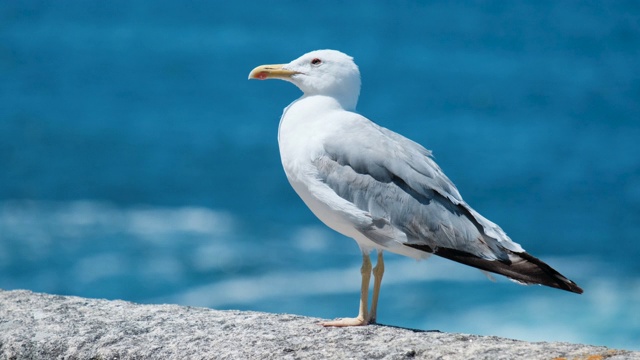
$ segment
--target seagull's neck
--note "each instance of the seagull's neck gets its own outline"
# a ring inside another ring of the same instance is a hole
[[[322,104],[326,107],[335,109],[337,107],[347,111],[355,111],[356,106],[358,98],[357,93],[356,96],[339,95],[328,95],[312,94],[306,93],[297,101],[307,100],[304,102],[311,103],[315,103]]]
[[[328,111],[341,110],[346,110],[348,111],[340,101],[334,97],[323,95],[310,95],[306,94],[301,97],[289,105],[286,109],[296,108],[308,114],[320,114]]]
[[[325,117],[328,113],[336,111],[346,111],[340,102],[333,97],[321,95],[309,95],[305,94],[285,108],[280,121],[278,137],[281,142],[283,133],[290,134],[302,131],[307,131],[314,126],[311,124],[316,124],[321,127],[324,127]]]

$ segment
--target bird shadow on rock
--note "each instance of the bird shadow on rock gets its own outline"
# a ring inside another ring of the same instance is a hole
[[[392,325],[383,324],[379,323],[373,323],[372,326],[377,326],[390,328],[406,330],[416,333],[441,333],[441,331],[439,330],[427,330],[410,328]]]

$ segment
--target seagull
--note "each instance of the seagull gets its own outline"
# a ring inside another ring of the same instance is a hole
[[[512,241],[500,227],[477,212],[464,201],[456,187],[431,157],[431,151],[401,135],[378,125],[355,111],[361,87],[360,72],[352,57],[335,50],[318,50],[307,53],[287,64],[257,66],[250,72],[249,79],[279,79],[294,83],[304,94],[285,108],[279,122],[278,141],[282,164],[288,180],[295,191],[312,212],[328,227],[356,241],[362,253],[360,306],[357,317],[321,322],[325,326],[358,326],[376,323],[378,299],[384,270],[383,250],[417,259],[425,259],[433,254],[489,272],[500,274],[520,284],[539,284],[580,294],[584,292],[578,285],[523,249],[520,245]],[[371,274],[374,280],[370,312],[367,305]],[[376,266],[372,268],[370,253],[374,250],[378,253]]]

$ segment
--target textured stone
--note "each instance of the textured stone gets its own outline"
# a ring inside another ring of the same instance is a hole
[[[143,305],[120,301],[111,301],[34,293],[29,291],[0,291],[0,359],[279,359],[552,359],[556,358],[577,359],[640,359],[640,353],[579,344],[561,343],[533,343],[496,337],[421,331],[380,325],[346,328],[327,328],[317,325],[318,319],[292,315],[237,311],[224,311],[172,305]]]

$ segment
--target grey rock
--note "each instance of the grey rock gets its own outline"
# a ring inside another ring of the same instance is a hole
[[[275,314],[241,311],[223,311],[173,305],[143,305],[122,301],[112,301],[43,294],[26,291],[0,291],[0,359],[492,359],[640,359],[640,353],[587,345],[564,343],[533,343],[496,337],[421,331],[381,325],[346,328],[325,328],[317,324],[320,319],[284,314]]]

